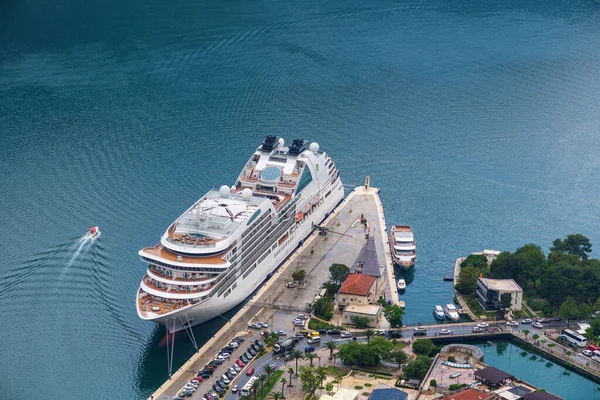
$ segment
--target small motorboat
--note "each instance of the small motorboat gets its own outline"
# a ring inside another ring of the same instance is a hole
[[[399,307],[404,308],[405,308],[405,302],[403,301],[399,301]]]
[[[398,290],[404,291],[406,288],[406,281],[402,278],[398,280],[397,286]]]
[[[100,233],[100,231],[98,227],[96,226],[91,228],[90,228],[87,234],[88,237],[92,238],[96,238]]]
[[[438,320],[445,320],[445,316],[446,317],[443,309],[441,305],[436,305],[433,311],[433,313],[434,317]]]

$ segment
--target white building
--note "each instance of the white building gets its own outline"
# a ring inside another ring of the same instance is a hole
[[[509,293],[511,296],[510,311],[521,311],[522,307],[522,298],[523,292],[519,285],[512,279],[492,279],[480,277],[477,281],[476,293],[479,301],[486,310],[495,310],[500,308],[502,294]]]
[[[352,304],[345,307],[343,314],[343,324],[352,324],[352,317],[365,317],[369,318],[370,323],[369,324],[370,327],[377,327],[380,319],[381,313],[381,306],[378,304],[368,304],[362,305],[356,304]]]

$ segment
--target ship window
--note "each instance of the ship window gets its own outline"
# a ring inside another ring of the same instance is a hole
[[[296,192],[297,194],[301,192],[312,180],[312,175],[308,167],[305,167],[302,175],[299,181],[298,187]]]

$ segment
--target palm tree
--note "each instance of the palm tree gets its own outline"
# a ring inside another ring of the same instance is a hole
[[[258,380],[256,380],[260,382],[260,388],[261,396],[264,389],[265,383],[267,379],[266,374],[263,373],[258,376]]]
[[[292,377],[294,373],[294,369],[291,367],[289,367],[287,372],[288,372],[290,376],[289,383],[290,388],[292,385]]]
[[[251,387],[253,392],[253,399],[256,400],[258,390],[261,385],[260,381],[258,379],[253,382]]]
[[[283,398],[283,396],[281,392],[271,392],[268,396],[274,400],[279,400]]]
[[[335,341],[331,340],[330,340],[325,343],[325,344],[330,353],[329,357],[330,361],[333,357],[333,352],[336,348],[337,350],[337,345]]]
[[[276,369],[274,365],[268,364],[263,367],[264,374],[265,372],[267,376],[267,382],[269,382],[272,374]]]
[[[294,358],[296,362],[296,368],[295,372],[297,376],[298,374],[298,360],[304,357],[304,355],[301,351],[297,350],[294,350],[291,354],[292,358]]]
[[[333,354],[333,364],[337,363],[336,362],[337,357],[338,358],[339,353],[337,352]]]
[[[521,331],[526,337],[527,339],[527,337],[530,332],[529,330],[525,329]]]
[[[320,384],[319,385],[321,388],[323,385],[323,381],[327,378],[326,369],[325,367],[319,366],[316,370],[316,376],[318,379]]]
[[[281,379],[282,386],[281,395],[282,393],[282,398],[285,398],[284,393],[285,383],[287,383],[287,380],[284,378]]]
[[[374,330],[369,328],[364,331],[364,333],[367,338],[367,343],[369,343],[371,337],[374,336],[375,332]]]
[[[317,357],[316,354],[312,353],[308,353],[305,357],[309,359],[310,363],[311,368],[313,365],[313,359]]]

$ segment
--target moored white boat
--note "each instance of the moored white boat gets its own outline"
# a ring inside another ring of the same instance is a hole
[[[434,317],[438,320],[445,320],[446,317],[443,309],[441,305],[435,305],[433,312]]]
[[[460,318],[459,314],[454,304],[447,304],[444,308],[444,312],[447,318],[455,322],[457,322]]]
[[[390,229],[389,243],[392,257],[395,263],[405,270],[409,269],[413,266],[416,259],[416,244],[411,226],[405,225],[393,225]]]
[[[406,288],[406,281],[402,278],[401,277],[398,281],[397,286],[398,290],[404,291]]]

